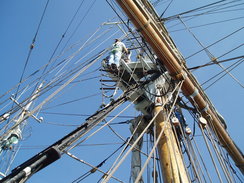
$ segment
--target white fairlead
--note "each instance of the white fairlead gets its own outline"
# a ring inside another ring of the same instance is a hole
[[[31,173],[31,167],[26,167],[23,171],[25,172],[26,176],[29,176]]]

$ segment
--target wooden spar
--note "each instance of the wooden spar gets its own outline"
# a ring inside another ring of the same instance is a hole
[[[163,130],[163,134],[160,139],[158,145],[158,150],[160,158],[160,162],[162,171],[163,178],[165,183],[172,183],[170,182],[179,183],[183,182],[185,183],[189,182],[186,171],[181,154],[174,135],[171,125],[169,121],[167,121],[167,110],[165,109],[162,110],[162,106],[160,105],[156,105],[154,109],[154,114],[158,114],[155,120],[156,133],[157,139],[162,130]]]
[[[166,37],[163,34],[159,29],[157,24],[155,23],[156,21],[152,19],[146,11],[137,0],[117,0],[118,3],[138,30],[146,41],[152,48],[159,59],[165,66],[172,77],[177,80],[184,80],[182,87],[183,94],[187,97],[191,96],[192,98],[191,103],[198,108],[204,118],[205,117],[210,125],[210,126],[215,133],[222,145],[227,151],[230,155],[238,168],[244,173],[244,158],[241,151],[237,147],[224,128],[212,107],[211,103],[207,99],[205,94],[198,83],[191,74],[184,66],[174,52],[167,41]]]

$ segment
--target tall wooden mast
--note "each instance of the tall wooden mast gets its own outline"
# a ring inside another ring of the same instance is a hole
[[[180,57],[175,53],[169,41],[168,42],[169,38],[166,30],[165,32],[160,29],[161,24],[158,23],[157,20],[146,11],[145,6],[147,2],[135,0],[117,0],[118,3],[141,34],[146,41],[152,48],[159,59],[167,69],[172,77],[176,80],[183,80],[182,91],[185,96],[189,98],[191,102],[201,113],[201,115],[207,119],[209,125],[215,133],[223,147],[226,149],[234,161],[237,167],[244,173],[244,159],[241,151],[237,147],[232,140],[223,126],[214,109],[211,103],[208,99],[206,95],[194,77],[186,68]]]
[[[168,114],[168,110],[166,108],[162,108],[162,104],[166,102],[166,97],[158,97],[153,111],[156,116],[155,121],[156,134],[157,138],[160,138],[158,145],[158,150],[160,158],[160,161],[164,182],[168,183],[172,182],[177,183],[185,182],[184,183],[190,182],[187,176],[186,169],[185,169],[182,156],[171,126],[169,119],[167,119]]]

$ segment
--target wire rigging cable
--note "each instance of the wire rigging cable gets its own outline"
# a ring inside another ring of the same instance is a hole
[[[203,49],[201,49],[198,51],[190,55],[185,58],[186,60],[190,58],[203,51],[204,51],[204,49],[210,48],[212,46],[222,41],[235,34],[242,30],[244,27],[240,27],[242,28],[239,28],[231,33],[218,40],[207,46]]]
[[[93,173],[94,173],[98,170],[97,169],[103,166],[103,164],[105,164],[107,160],[108,160],[115,154],[127,143],[128,139],[126,141],[113,152],[109,155],[102,161],[96,166],[94,167],[86,173],[82,175],[76,179],[71,183],[73,183],[78,182],[76,183],[80,182],[85,179],[85,178]],[[105,173],[104,175],[106,175]]]
[[[72,33],[70,37],[69,37],[62,50],[63,51],[69,42],[78,30],[84,20],[91,10],[97,0],[94,0],[88,8],[84,15],[78,24],[75,29]]]
[[[213,54],[209,51],[210,50],[203,45],[203,44],[196,36],[189,28],[184,22],[179,15],[179,18],[182,23],[186,28],[188,31],[200,45],[204,50],[205,52],[209,57],[213,63],[217,63],[217,65],[219,65],[221,69],[232,78],[243,88],[244,88],[244,85],[231,73],[227,70],[226,69],[222,64],[217,62],[217,58],[215,58]]]
[[[88,163],[83,160],[80,159],[69,152],[65,152],[67,155],[76,160],[86,165],[91,167],[91,168],[95,169],[105,175],[106,175],[108,174],[97,167],[94,166]],[[115,180],[119,181],[117,182],[122,182],[123,183],[123,181],[122,181],[117,178],[113,176],[112,178]]]
[[[243,59],[242,59],[238,61],[226,68],[227,69],[231,69],[228,71],[231,71],[241,64],[243,63]],[[208,86],[209,87],[204,88],[204,90],[207,90],[209,88],[222,78],[226,75],[228,74],[226,73],[224,73],[220,78],[216,79],[213,83]],[[212,77],[208,80],[203,83],[202,85],[206,84],[208,82],[219,75],[225,71],[221,71],[221,72]]]
[[[85,114],[71,113],[64,113],[50,112],[43,112],[43,111],[40,113],[46,114],[57,115],[61,115],[74,116],[83,117],[81,116],[89,117],[90,115],[89,114]],[[121,115],[119,116],[117,117],[119,118],[133,118],[133,116]],[[108,117],[111,117],[112,118],[116,116],[112,115],[108,115]]]
[[[26,69],[28,63],[31,55],[32,51],[33,50],[36,39],[39,32],[40,27],[43,21],[44,16],[46,12],[49,2],[49,0],[47,0],[46,4],[45,6],[40,20],[35,34],[31,44],[29,50],[24,66],[20,79],[19,83],[21,83]],[[18,85],[15,97],[16,97],[17,94],[19,89],[20,85]]]
[[[195,66],[190,68],[187,69],[189,70],[196,70],[200,68],[202,68],[207,66],[216,65],[218,63],[222,63],[232,61],[238,59],[244,58],[244,55],[236,57],[235,57],[222,60],[218,61],[217,62],[217,63],[210,62],[199,66]]]
[[[226,0],[223,0],[219,1],[209,4],[203,6],[190,10],[177,14],[169,17],[163,18],[164,21],[173,19],[178,17],[179,16],[190,13],[200,10],[207,8],[205,7],[210,7],[214,5],[219,4],[225,1],[228,1]]]
[[[47,84],[43,87],[42,88],[39,92],[39,96],[43,95],[44,93],[48,91],[54,87],[59,85],[62,82],[71,76],[84,67],[84,66],[81,65],[83,64],[79,65],[71,72],[66,74],[69,74],[67,75],[62,75],[62,77],[56,79]],[[28,103],[24,104],[26,102],[35,95],[33,91],[32,94],[33,95],[26,97],[28,98],[25,98],[21,103],[20,101],[20,105],[25,106],[23,105],[28,105],[26,104]],[[16,106],[10,110],[9,113],[11,114],[16,112],[21,108],[18,106]],[[34,82],[38,80],[34,80],[33,82],[29,84],[33,86],[32,83],[36,84]],[[25,89],[26,88],[22,88],[23,92],[22,93],[26,92]],[[28,87],[28,84],[27,86],[28,90],[32,87]]]
[[[203,27],[216,24],[230,22],[230,21],[239,20],[244,18],[244,16],[238,16],[240,17],[230,18],[232,19],[227,19],[219,21],[216,21],[204,24],[192,26],[187,27],[190,29],[193,29],[201,27]],[[170,33],[172,33],[180,31],[187,30],[186,28],[182,28],[182,29],[169,30]]]
[[[227,9],[242,5],[244,4],[244,3],[240,3],[242,4],[238,4],[231,6],[229,6],[221,8],[216,8],[213,10],[208,11],[204,13],[201,13],[193,15],[188,16],[184,16],[181,18],[188,18],[192,17],[193,18],[199,16],[205,15],[209,15],[223,13],[235,11],[244,10],[242,9],[234,9],[226,10],[224,9]],[[225,10],[225,11],[219,11],[221,10]]]
[[[163,12],[160,16],[159,18],[161,19],[166,12],[170,6],[172,4],[173,0],[171,0]]]
[[[31,111],[26,114],[23,118],[23,119],[14,124],[9,130],[10,131],[17,127],[19,125],[24,121],[30,116],[31,116],[42,108],[42,106],[48,102],[60,92],[69,84],[79,76],[87,69],[95,63],[103,54],[104,50],[103,50],[94,58],[89,62],[81,69],[76,72],[70,79],[63,84],[55,91],[45,99],[37,106]]]
[[[96,130],[91,134],[85,138],[81,140],[81,141],[74,145],[69,147],[68,151],[72,150],[74,148],[90,138],[98,132],[108,125],[122,113],[128,109],[132,104],[131,102],[130,104],[129,104],[122,110],[116,115],[106,123]],[[135,101],[137,99],[136,97]],[[93,129],[95,127],[94,125]]]
[[[108,176],[110,173],[116,165],[119,160],[122,156],[129,145],[132,146],[134,146],[133,149],[136,150],[145,155],[148,157],[148,155],[144,153],[139,149],[136,147],[135,147],[136,145],[134,144],[136,144],[133,139],[138,129],[142,122],[142,120],[140,120],[137,125],[134,129],[130,136],[127,140],[127,141],[126,145],[118,156],[111,166],[107,172]],[[125,140],[122,141],[126,142]],[[133,143],[133,144],[131,143],[132,141]],[[106,178],[105,176],[104,179]]]
[[[30,57],[35,44],[38,33],[39,33],[40,27],[43,21],[44,17],[46,13],[47,8],[49,3],[49,0],[47,0],[45,6],[41,17],[37,28],[31,44],[29,50],[28,54],[25,61],[24,67],[22,71],[21,78],[20,76],[19,85],[18,83],[17,88],[14,96],[12,97],[15,99],[16,99],[19,91],[20,86],[20,82],[21,84],[25,73],[25,71],[29,62]],[[14,106],[14,102],[12,105],[12,109]],[[8,122],[9,124],[9,120],[8,118]]]
[[[89,61],[90,60],[86,61],[83,63],[77,66],[76,69],[70,70],[72,71],[67,72],[68,75],[64,76],[64,74],[59,77],[55,77],[57,78],[55,79],[49,83],[50,84],[44,85],[46,86],[42,88],[42,92],[41,92],[43,95],[44,91],[43,93],[44,89],[45,91],[46,92],[55,86],[58,86],[62,81],[63,79],[63,81],[74,74],[82,68],[85,63]],[[56,84],[51,87],[48,86],[51,86],[52,82],[54,84],[56,81]],[[30,98],[31,98],[31,96],[29,97],[22,102],[20,103],[22,103]],[[89,59],[92,60],[92,59],[93,58]],[[46,89],[47,87],[47,90],[45,90]]]
[[[154,121],[157,116],[158,116],[159,112],[161,112],[161,109],[150,121],[138,137],[134,142],[132,146],[130,148],[125,154],[123,157],[117,164],[105,179],[103,182],[105,183],[108,182],[112,175],[116,172],[119,167],[123,162],[125,159],[136,145],[138,142],[142,137],[147,130]],[[179,84],[175,87],[175,90],[173,91],[174,93],[179,86]],[[163,108],[166,104],[169,101],[167,101],[163,104],[162,108],[163,110]],[[138,175],[139,179],[141,178]],[[153,152],[152,150],[151,152]]]
[[[70,27],[78,13],[84,1],[85,0],[82,0],[80,4],[75,13],[71,19],[66,29],[62,35],[56,46],[49,59],[48,63],[45,67],[43,71],[42,75],[44,74],[48,66],[52,61],[53,58],[61,43],[65,37]]]
[[[205,15],[214,14],[214,12],[218,10],[219,6],[217,4],[216,7],[211,7],[211,10],[201,13],[194,15],[183,17],[185,16],[181,16],[181,18],[186,19],[184,18],[188,18],[184,21],[186,22],[194,19],[201,16]],[[220,6],[224,6],[231,3],[234,3],[241,0],[235,0],[233,1],[232,1],[228,3],[223,4]],[[176,24],[169,26],[168,25],[168,29],[169,29],[176,26],[182,24],[180,23],[176,23]],[[176,16],[175,19],[178,19],[178,16]],[[229,7],[225,7],[226,9]],[[166,23],[168,23],[167,20]]]
[[[61,106],[72,103],[87,99],[93,97],[100,95],[101,95],[100,91],[99,93],[92,94],[87,96],[82,97],[72,100],[58,104],[57,104],[53,106],[47,107],[42,109],[42,111],[45,110]]]
[[[40,69],[36,71],[20,83],[17,85],[16,86],[16,87],[20,85],[24,81],[28,80],[30,77],[35,76],[33,75],[37,73],[44,68],[45,68],[51,63],[49,63],[45,65],[40,68]],[[40,77],[36,79],[30,83],[29,84],[29,85],[33,85],[31,84],[34,83],[39,80],[40,82],[40,80],[42,77],[46,77],[48,73],[43,74],[41,77]],[[64,61],[66,60],[64,60],[60,62],[56,65],[56,67],[55,66],[51,68],[51,70],[55,69],[58,65]],[[6,95],[12,90],[15,88],[15,87],[13,88],[1,96],[2,97]],[[4,99],[6,100],[1,103],[3,103],[7,101],[9,99]],[[39,82],[38,81],[36,84],[36,88],[37,87]],[[22,90],[25,88],[20,89]],[[35,90],[34,88],[33,93]],[[31,97],[30,95],[29,99]],[[14,110],[13,108],[12,111]],[[45,87],[47,87],[46,85]],[[26,100],[28,100],[27,98]]]

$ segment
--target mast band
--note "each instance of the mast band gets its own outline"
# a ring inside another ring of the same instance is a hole
[[[207,112],[208,108],[209,110],[209,105],[207,103],[206,106],[200,111],[203,112]]]
[[[170,74],[170,76],[177,80],[181,80],[180,81],[184,80],[188,77],[186,72],[182,70],[181,69],[179,73],[176,73]]]
[[[190,95],[188,96],[193,99],[193,98],[199,94],[199,90],[196,88],[195,88],[193,93]]]
[[[142,26],[140,28],[136,29],[137,32],[141,32],[144,28],[146,28],[150,25],[151,21],[150,19],[146,22],[148,23],[146,23]]]

